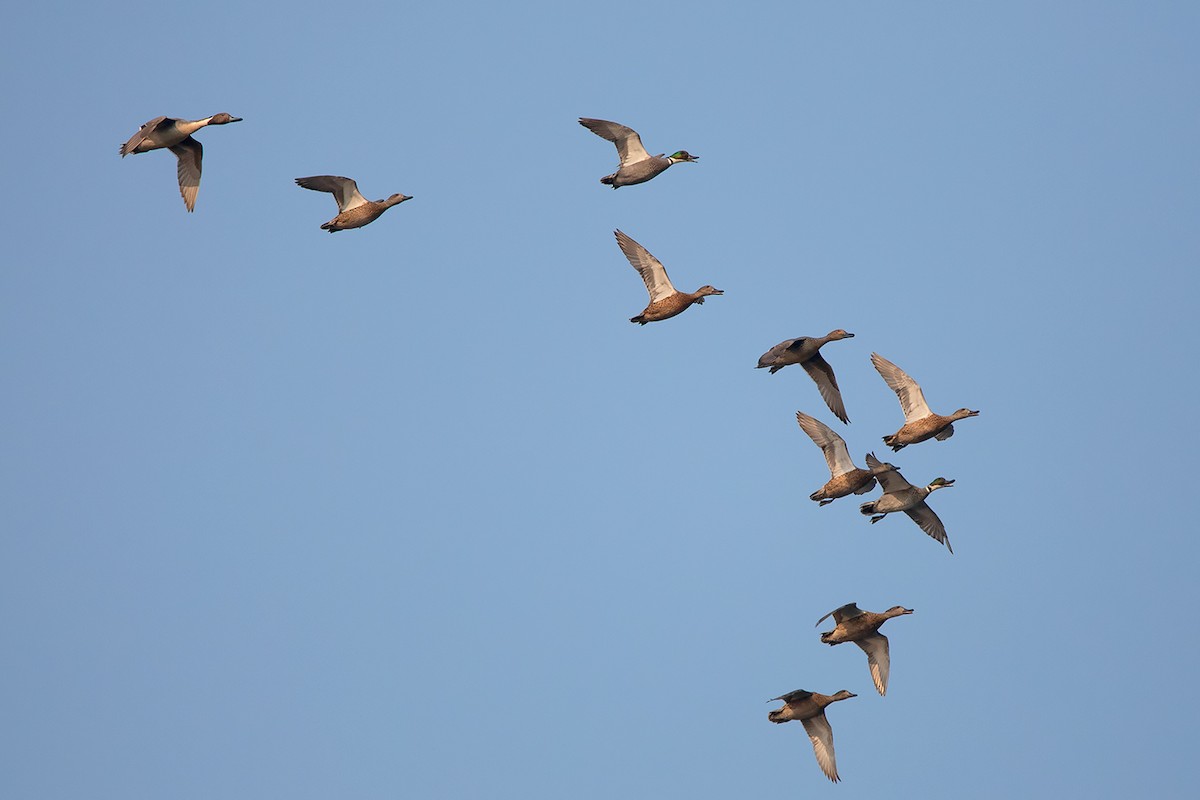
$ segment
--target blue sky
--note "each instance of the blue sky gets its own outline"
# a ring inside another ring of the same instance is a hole
[[[2,795],[33,798],[392,797],[751,797],[835,792],[844,797],[1180,796],[1193,789],[1188,767],[1198,704],[1188,612],[1198,605],[1191,509],[1196,344],[1200,11],[1180,3],[778,3],[723,9],[653,2],[625,12],[598,4],[210,4],[196,8],[27,5],[0,30],[10,125],[1,127],[7,255],[0,277],[0,433]],[[797,408],[838,427],[858,462],[902,421],[898,403],[868,362],[877,351],[917,378],[935,410],[981,409],[954,437],[889,456],[915,484],[942,474],[958,482],[932,499],[956,550],[952,557],[901,516],[870,526],[851,497],[820,509],[806,497],[828,478],[820,453],[795,425]],[[204,174],[195,214],[185,213],[167,152],[118,158],[118,146],[154,115],[200,118],[225,110],[246,121],[203,131]],[[888,697],[875,696],[861,651],[819,644],[816,618],[851,600],[876,611],[901,603],[917,613],[888,623],[893,665]],[[711,283],[726,293],[663,324],[629,325],[647,296],[611,236],[618,226],[655,253],[683,289]],[[781,340],[843,327],[857,337],[827,346],[853,424],[836,424],[803,370],[754,371],[757,356]],[[638,129],[651,153],[687,149],[701,160],[616,193],[597,183],[617,163],[613,148],[576,124],[579,115],[617,120]],[[800,725],[771,726],[765,699],[798,688],[860,695],[830,710],[842,785],[824,780]],[[401,192],[415,197],[363,230],[326,235],[332,199],[294,186],[295,176],[351,175],[370,199]]]

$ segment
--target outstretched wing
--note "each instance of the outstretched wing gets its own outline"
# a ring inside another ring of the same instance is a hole
[[[797,411],[796,418],[800,427],[821,449],[832,476],[836,477],[856,469],[849,454],[845,441],[829,427],[815,418],[801,412]]]
[[[321,175],[294,179],[296,183],[301,187],[312,190],[332,193],[339,207],[339,212],[344,212],[365,204],[369,201],[359,192],[356,182],[348,178],[339,176]]]
[[[921,387],[906,373],[894,364],[876,353],[872,353],[871,361],[887,385],[897,394],[907,423],[924,418],[932,413],[924,397]]]
[[[614,143],[617,149],[622,167],[651,158],[641,141],[639,134],[631,128],[612,121],[588,118],[580,118],[579,123],[600,137]]]
[[[889,643],[887,637],[877,632],[869,636],[854,641],[867,655],[869,668],[877,691],[882,696],[886,695],[890,668]]]
[[[630,263],[642,277],[650,296],[651,304],[676,293],[663,265],[642,246],[620,230],[615,230],[615,235],[620,248]]]
[[[840,779],[837,773],[832,731],[831,727],[823,712],[812,717],[801,720],[812,742],[817,762],[826,776],[836,784]]]
[[[203,149],[201,143],[190,136],[169,148],[177,157],[177,174],[180,191],[188,211],[193,212],[198,192],[201,176]]]
[[[908,516],[927,534],[947,547],[952,555],[953,551],[948,539],[944,525],[938,516],[923,500],[919,505],[905,511]]]
[[[823,399],[832,412],[842,421],[848,424],[849,422],[837,382],[832,368],[819,352],[802,363],[803,367],[816,384]]]

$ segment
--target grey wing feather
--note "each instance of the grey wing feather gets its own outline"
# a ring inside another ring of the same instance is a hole
[[[580,124],[602,138],[614,143],[618,151],[621,167],[650,158],[641,141],[639,134],[631,128],[615,122],[604,120],[588,118],[579,118]]]
[[[787,693],[781,696],[772,698],[766,702],[771,702],[781,700],[788,704],[806,699],[812,695],[811,691],[797,689]]]
[[[873,453],[867,455],[867,463],[885,493],[901,492],[913,488],[911,484],[904,478],[894,466],[878,461]]]
[[[857,607],[856,603],[848,603],[828,613],[818,620],[815,627],[820,625],[826,619],[833,615],[836,624],[840,624],[845,620],[858,616],[865,613]]]
[[[796,415],[797,421],[802,430],[820,447],[832,476],[835,477],[855,469],[844,440],[829,427],[815,418],[801,412],[797,411]]]
[[[943,523],[933,510],[923,501],[919,505],[904,511],[925,533],[946,546],[952,555],[953,551]]]
[[[135,134],[122,146],[120,150],[122,157],[131,153],[137,146],[147,135],[161,124],[169,119],[164,116],[159,116],[143,124]]]
[[[886,383],[897,395],[906,419],[906,423],[924,418],[932,413],[924,397],[921,387],[908,374],[891,362],[876,353],[872,353],[871,358],[872,363]]]
[[[827,718],[823,713],[801,720],[812,742],[817,762],[826,776],[833,782],[838,782],[840,779],[837,773],[832,730]]]
[[[877,691],[882,696],[886,695],[890,668],[889,642],[885,635],[876,632],[869,636],[854,641],[867,655],[869,668]]]
[[[649,293],[652,303],[676,293],[663,265],[642,246],[620,230],[615,230],[615,235],[619,246],[629,262],[641,276]]]
[[[340,176],[322,175],[294,179],[299,186],[307,189],[331,193],[335,199],[341,212],[355,208],[368,202],[364,196],[359,192],[356,182],[352,179]]]
[[[194,211],[201,176],[203,149],[200,142],[189,136],[179,143],[169,148],[177,157],[177,175],[181,194],[184,200],[186,208],[190,212]]]
[[[801,364],[816,384],[822,397],[832,412],[845,423],[849,422],[832,367],[828,363],[818,352]]]

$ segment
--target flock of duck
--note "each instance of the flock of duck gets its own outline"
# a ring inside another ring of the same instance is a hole
[[[198,194],[202,166],[203,146],[191,135],[202,128],[211,125],[223,125],[243,121],[227,113],[221,113],[195,121],[160,116],[146,122],[120,149],[121,157],[161,149],[170,149],[177,158],[177,174],[180,191],[188,212],[193,212]],[[354,179],[339,176],[321,175],[294,179],[300,187],[333,194],[338,206],[339,214],[319,227],[332,233],[364,226],[379,218],[387,209],[413,198],[398,192],[383,200],[369,201],[360,192]]]
[[[860,504],[859,511],[874,523],[895,512],[904,512],[926,533],[953,553],[943,522],[925,501],[934,491],[954,485],[954,480],[938,477],[923,487],[910,484],[892,464],[880,461],[873,452],[866,455],[867,470],[855,466],[845,442],[831,427],[799,410],[795,416],[801,430],[821,449],[832,477],[809,497],[822,507],[850,494],[866,494],[878,484],[884,493],[877,499]],[[893,363],[874,352],[870,360],[887,385],[897,394],[906,421],[895,433],[881,438],[894,451],[931,439],[943,441],[953,436],[955,421],[978,415],[978,411],[962,408],[947,416],[932,413],[917,382]],[[878,629],[890,618],[913,613],[912,609],[897,605],[881,613],[866,611],[849,602],[818,619],[817,625],[832,615],[836,628],[820,635],[820,642],[833,645],[852,641],[865,651],[872,680],[880,696],[886,695],[890,666],[889,641]],[[801,721],[812,742],[818,764],[830,781],[839,782],[831,728],[824,711],[831,703],[857,696],[845,689],[829,696],[805,690],[796,690],[772,699],[784,701],[784,707],[769,713],[770,722]],[[834,372],[818,351],[825,343],[854,336],[840,328],[823,337],[804,337],[779,343],[760,358],[758,367],[770,367],[771,373],[796,362],[804,365],[831,411],[844,423],[848,421]]]
[[[874,523],[895,512],[904,512],[927,534],[952,552],[944,524],[925,501],[934,491],[952,486],[955,481],[938,477],[923,487],[910,484],[893,465],[879,460],[873,452],[866,455],[867,470],[856,467],[841,436],[813,416],[796,411],[797,424],[821,450],[832,477],[809,498],[823,506],[851,494],[863,495],[879,484],[883,495],[860,505],[860,512]],[[203,127],[240,122],[241,118],[222,113],[194,121],[159,116],[145,123],[120,149],[121,157],[167,148],[177,157],[178,186],[188,212],[193,212],[199,188],[203,148],[192,135]],[[894,451],[931,439],[943,441],[953,436],[955,422],[980,413],[963,407],[947,416],[932,412],[918,383],[892,362],[874,352],[870,360],[889,388],[897,395],[906,421],[895,433],[881,438]],[[888,619],[914,612],[899,605],[880,613],[863,611],[851,602],[823,615],[816,625],[833,616],[835,628],[820,635],[820,641],[830,646],[852,641],[866,653],[871,679],[880,696],[886,695],[890,670],[889,639],[878,631]],[[723,291],[706,284],[692,293],[676,291],[662,263],[622,230],[614,231],[619,248],[642,279],[649,294],[649,305],[629,321],[643,325],[668,319]],[[651,157],[635,130],[612,121],[580,117],[579,124],[615,145],[620,161],[617,171],[600,179],[600,183],[615,189],[647,182],[677,163],[695,163],[699,158],[683,150]],[[800,364],[813,380],[830,411],[844,424],[849,421],[834,372],[820,351],[828,343],[855,336],[839,328],[822,337],[799,337],[779,343],[760,356],[757,365],[773,374],[787,366]],[[775,698],[785,704],[767,715],[772,723],[800,720],[811,740],[819,767],[832,782],[839,782],[831,728],[824,711],[831,703],[857,696],[844,689],[830,696],[797,689]],[[299,187],[333,194],[340,213],[319,227],[332,233],[365,226],[379,218],[388,208],[413,198],[399,193],[379,201],[367,201],[351,178],[325,175],[296,178]]]

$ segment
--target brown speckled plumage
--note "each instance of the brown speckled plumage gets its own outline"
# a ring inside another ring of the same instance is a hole
[[[769,712],[768,717],[771,722],[780,724],[795,720],[802,722],[811,740],[818,763],[825,775],[836,784],[840,779],[837,769],[831,728],[823,710],[831,703],[857,696],[843,689],[832,696],[824,695],[804,690],[795,690],[772,700],[782,700],[786,704],[781,708]]]
[[[973,411],[963,408],[948,416],[944,416],[933,413],[917,421],[903,425],[895,434],[882,437],[885,444],[897,452],[906,446],[934,438],[939,441],[944,441],[954,434],[953,422],[969,417],[978,415],[979,411]]]
[[[713,289],[709,285],[693,293],[678,292],[659,301],[650,303],[640,314],[630,319],[629,321],[643,325],[652,322],[665,320],[681,313],[693,304],[703,304],[705,295],[722,293],[718,291],[705,292],[704,289]]]
[[[849,421],[833,369],[820,353],[820,349],[827,343],[853,337],[855,335],[842,329],[836,329],[822,337],[800,337],[782,342],[772,347],[759,358],[756,368],[768,368],[771,375],[788,365],[800,364],[816,384],[823,399],[832,412],[845,424]]]
[[[854,603],[849,603],[830,612],[817,621],[818,625],[832,615],[837,626],[832,630],[822,633],[819,640],[831,646],[846,642],[854,642],[867,654],[869,669],[878,692],[881,696],[886,695],[890,669],[889,644],[887,638],[877,631],[888,619],[902,615],[912,614],[913,610],[897,605],[882,613],[863,611]]]
[[[953,422],[978,415],[979,411],[961,408],[947,416],[936,414],[931,411],[924,397],[921,387],[906,373],[894,364],[876,353],[871,354],[872,363],[886,383],[897,395],[906,419],[905,424],[894,434],[882,437],[886,445],[897,451],[908,445],[934,438],[939,441],[944,441],[954,435]]]
[[[703,304],[706,296],[723,294],[722,290],[706,285],[691,293],[677,291],[672,284],[662,264],[642,246],[622,231],[616,229],[614,233],[619,246],[631,265],[642,277],[650,297],[650,304],[638,315],[629,320],[642,325],[671,318],[681,313],[693,304]]]
[[[332,233],[339,231],[362,227],[376,220],[388,209],[412,198],[400,193],[394,194],[384,200],[368,201],[361,195],[354,180],[345,177],[324,175],[294,179],[296,183],[305,189],[332,193],[339,207],[339,214],[319,227]]]
[[[831,479],[820,489],[810,495],[810,499],[823,506],[838,498],[852,494],[863,494],[873,489],[877,481],[870,470],[856,468],[852,461],[844,440],[829,427],[809,415],[796,411],[796,419],[801,429],[821,448],[831,474]]]

